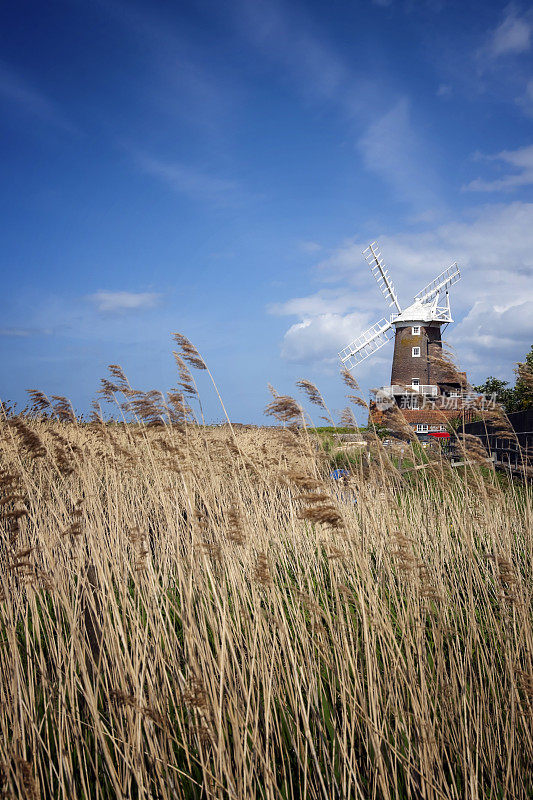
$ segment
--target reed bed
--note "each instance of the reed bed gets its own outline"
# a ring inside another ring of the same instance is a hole
[[[189,419],[164,418],[121,423],[79,422],[64,402],[62,414],[7,417],[0,423],[1,511],[0,598],[0,797],[21,798],[478,798],[526,798],[532,796],[533,730],[532,541],[530,493],[527,487],[505,486],[474,464],[455,472],[444,461],[412,474],[409,483],[399,475],[376,440],[371,463],[363,461],[344,484],[332,480],[318,441],[305,427],[292,427],[288,399],[273,392],[272,413],[285,413],[288,427],[261,429],[208,428]]]

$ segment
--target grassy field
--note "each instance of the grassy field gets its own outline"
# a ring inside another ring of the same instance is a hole
[[[211,428],[169,417],[156,426],[155,395],[133,394],[140,423],[78,423],[62,400],[56,400],[54,419],[13,417],[0,423],[1,506],[0,621],[0,797],[11,798],[522,798],[532,797],[533,725],[532,545],[531,496],[523,486],[504,485],[475,466],[455,472],[443,461],[402,478],[377,438],[371,447],[372,460],[359,459],[348,481],[330,480],[331,453],[324,453],[319,437],[302,428],[254,429]]]

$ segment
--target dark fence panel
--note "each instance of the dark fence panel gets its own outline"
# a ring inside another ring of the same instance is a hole
[[[533,470],[533,408],[523,411],[515,412],[508,415],[509,421],[515,433],[514,437],[505,433],[500,426],[480,421],[466,423],[464,427],[465,433],[479,437],[491,456],[494,455],[495,465],[509,469],[514,472],[521,472],[525,467],[529,470]]]

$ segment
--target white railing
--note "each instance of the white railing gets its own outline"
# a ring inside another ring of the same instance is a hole
[[[433,397],[438,396],[439,390],[437,385],[424,385],[414,386],[407,384],[405,385],[392,385],[387,387],[383,387],[382,391],[388,394],[395,395],[413,394],[414,395],[419,394],[433,396]]]
[[[424,320],[421,319],[414,314],[412,321],[405,317],[405,311],[401,314],[397,313],[390,314],[389,318],[391,324],[394,324],[399,318],[403,316],[406,328],[413,323],[429,324],[431,322],[451,322],[453,321],[449,307],[445,306],[438,306],[429,309]]]

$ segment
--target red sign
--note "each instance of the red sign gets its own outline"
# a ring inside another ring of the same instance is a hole
[[[431,432],[427,435],[437,438],[450,438],[450,434],[446,432]]]

